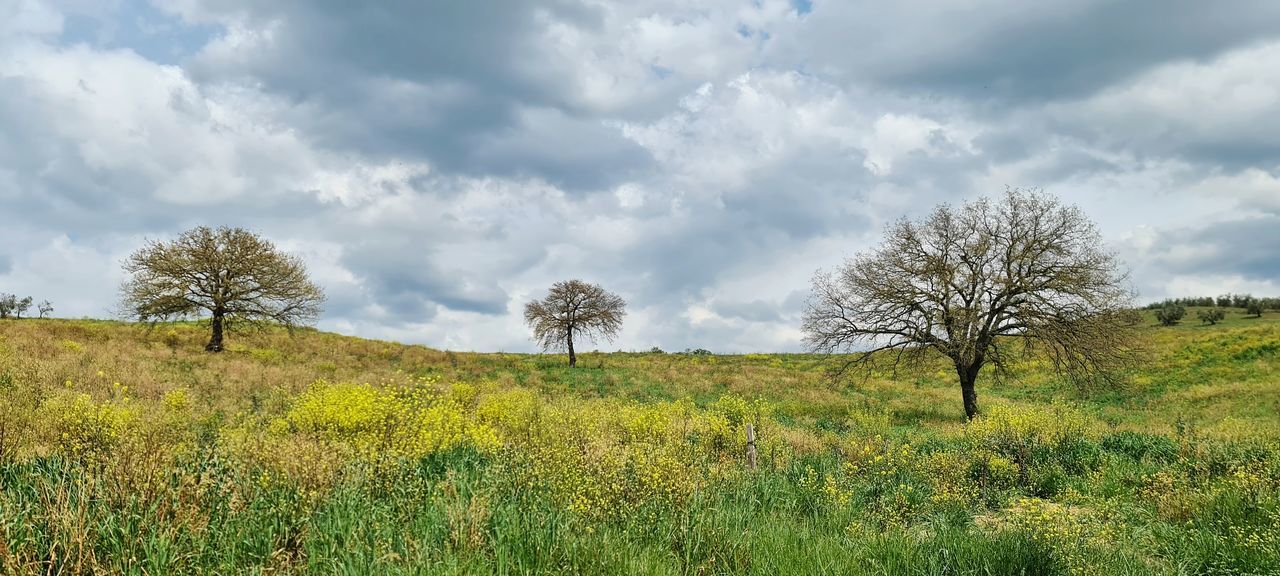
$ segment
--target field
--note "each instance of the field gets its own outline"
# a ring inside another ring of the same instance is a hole
[[[309,331],[231,335],[225,354],[204,354],[205,329],[195,324],[138,325],[88,320],[0,320],[0,574],[1280,574],[1280,313],[1253,320],[1236,311],[1217,326],[1157,327],[1149,320],[1150,359],[1117,389],[1077,390],[1062,383],[1039,361],[1029,358],[1010,381],[979,380],[982,418],[966,426],[954,374],[941,362],[903,373],[833,384],[820,357],[782,354],[729,356],[645,353],[587,353],[569,370],[563,356],[455,353]],[[756,469],[747,465],[746,424],[758,430]]]

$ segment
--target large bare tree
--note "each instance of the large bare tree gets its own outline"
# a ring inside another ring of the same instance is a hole
[[[979,413],[975,384],[982,367],[991,365],[997,377],[1005,377],[1016,354],[1045,354],[1059,372],[1078,384],[1111,382],[1137,358],[1137,321],[1132,309],[1133,295],[1121,262],[1103,247],[1097,228],[1082,211],[1038,190],[1011,189],[997,199],[983,198],[958,208],[943,204],[919,222],[904,219],[888,227],[883,243],[844,262],[834,273],[820,271],[813,280],[813,292],[804,312],[803,329],[807,346],[812,352],[845,354],[835,371],[841,375],[853,368],[899,368],[935,353],[947,358],[957,371],[966,417],[971,419]]]
[[[570,368],[576,366],[575,338],[593,340],[601,338],[611,341],[620,330],[625,313],[625,301],[620,297],[605,290],[598,285],[575,280],[554,283],[545,299],[526,303],[524,315],[526,322],[533,331],[533,338],[544,351],[557,350],[568,350]]]
[[[280,324],[290,328],[311,323],[319,316],[324,299],[323,291],[309,280],[305,267],[299,258],[282,252],[271,242],[242,228],[212,228],[201,226],[186,232],[170,242],[151,241],[130,256],[122,266],[131,276],[123,285],[123,307],[127,315],[142,321],[151,321],[208,315],[211,322],[211,338],[205,349],[211,352],[223,351],[224,328],[230,329],[242,324],[257,326],[268,323]]]

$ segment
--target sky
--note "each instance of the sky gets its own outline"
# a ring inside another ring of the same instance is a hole
[[[629,302],[622,335],[599,350],[707,348],[718,353],[801,349],[800,317],[812,275],[875,245],[888,223],[1015,187],[1038,187],[1084,209],[1128,267],[1140,300],[1231,292],[1280,295],[1280,3],[1273,0],[924,0],[905,2],[810,0],[445,1],[353,2],[342,0],[0,0],[0,291],[51,300],[58,316],[115,315],[124,258],[148,239],[165,240],[197,225],[245,226],[301,257],[329,297],[320,329],[457,350],[533,351],[520,310],[556,281],[577,278],[601,284]]]

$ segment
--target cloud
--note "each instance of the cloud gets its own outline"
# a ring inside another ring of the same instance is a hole
[[[202,86],[253,87],[280,101],[280,115],[316,143],[328,149],[384,158],[409,156],[445,170],[479,176],[537,177],[575,190],[613,183],[644,167],[649,158],[590,113],[604,95],[593,96],[596,82],[613,83],[581,69],[582,53],[574,44],[580,34],[597,34],[603,17],[601,9],[572,2],[507,3],[500,9],[471,3],[368,6],[340,3],[285,3],[229,2],[190,2],[175,9],[187,21],[220,24],[226,30],[202,49],[187,66],[194,80]]]
[[[1215,288],[1263,291],[1277,286],[1280,149],[1277,8],[1271,2],[1232,0],[1226,4],[1085,1],[1026,5],[1005,0],[899,6],[866,2],[738,1],[546,2],[383,4],[190,0],[163,3],[0,0],[0,82],[0,285],[49,299],[66,315],[101,315],[110,310],[121,275],[117,262],[147,238],[167,238],[199,223],[249,227],[302,257],[330,297],[321,328],[453,348],[532,350],[518,311],[555,281],[578,277],[599,283],[629,300],[627,327],[610,349],[793,350],[799,348],[798,315],[812,274],[874,244],[884,223],[1015,186],[1040,186],[1085,209],[1128,263],[1144,299]]]
[[[1154,242],[1153,256],[1157,264],[1164,267],[1170,272],[1181,275],[1235,275],[1258,281],[1276,281],[1280,276],[1280,215],[1265,215],[1244,219],[1223,221],[1202,227],[1186,230],[1171,230],[1160,235]]]
[[[851,81],[868,78],[897,89],[973,100],[1034,105],[1039,102],[1084,97],[1165,62],[1204,59],[1275,36],[1280,26],[1280,6],[1265,0],[1235,0],[1210,4],[1191,0],[1144,0],[1122,3],[1099,0],[1065,0],[1032,4],[998,0],[956,3],[938,0],[920,3],[818,2],[796,32],[779,41],[779,51],[800,55],[811,70]],[[857,49],[848,49],[849,38],[857,38]]]
[[[716,315],[729,318],[736,318],[751,322],[775,322],[783,319],[777,305],[761,300],[754,300],[749,302],[738,302],[732,301],[717,303],[714,311]]]
[[[1276,159],[1280,151],[1280,72],[1274,64],[1280,57],[1280,42],[1273,41],[1230,52],[1204,61],[1178,61],[1160,65],[1129,80],[1103,90],[1091,98],[1050,108],[1053,121],[1067,133],[1072,133],[1106,148],[1127,150],[1146,155],[1186,158],[1236,170],[1258,165],[1273,169],[1280,167]]]

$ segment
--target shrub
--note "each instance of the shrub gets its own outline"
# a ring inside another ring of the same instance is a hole
[[[1046,469],[1056,466],[1069,473],[1079,473],[1095,468],[1098,462],[1098,449],[1087,437],[1084,416],[1073,410],[1060,405],[1049,409],[1036,408],[1016,409],[997,405],[966,425],[964,433],[971,447],[980,452],[987,451],[1003,457],[1017,465],[1020,479],[1024,485],[1033,484],[1033,473],[1037,467]]]
[[[1264,307],[1262,301],[1257,299],[1252,298],[1246,303],[1245,308],[1247,313],[1256,317],[1261,317],[1264,311]]]
[[[1160,324],[1166,326],[1172,326],[1178,324],[1183,317],[1185,317],[1186,311],[1184,305],[1172,301],[1164,303],[1156,312],[1156,317]]]
[[[40,419],[45,425],[48,438],[59,453],[75,458],[98,458],[106,456],[118,443],[127,429],[137,421],[137,413],[126,396],[119,401],[95,402],[90,395],[71,391],[64,391],[47,398],[40,410]]]
[[[1197,317],[1203,324],[1215,325],[1216,323],[1225,319],[1225,312],[1217,308],[1212,308],[1212,309],[1197,311]]]
[[[457,447],[468,446],[484,452],[495,450],[500,443],[494,429],[470,416],[457,398],[466,394],[443,394],[428,386],[414,386],[398,388],[382,388],[364,384],[332,384],[320,381],[295,401],[286,418],[288,425],[302,432],[315,434],[350,447],[361,457],[370,460],[408,458],[419,458]]]
[[[1076,509],[1049,501],[1033,498],[1023,498],[1016,501],[1006,512],[1006,517],[1012,528],[1025,534],[1051,551],[1054,558],[1071,574],[1093,574],[1091,563],[1095,561],[1095,550],[1114,548],[1111,531],[1105,520],[1086,510]]]

